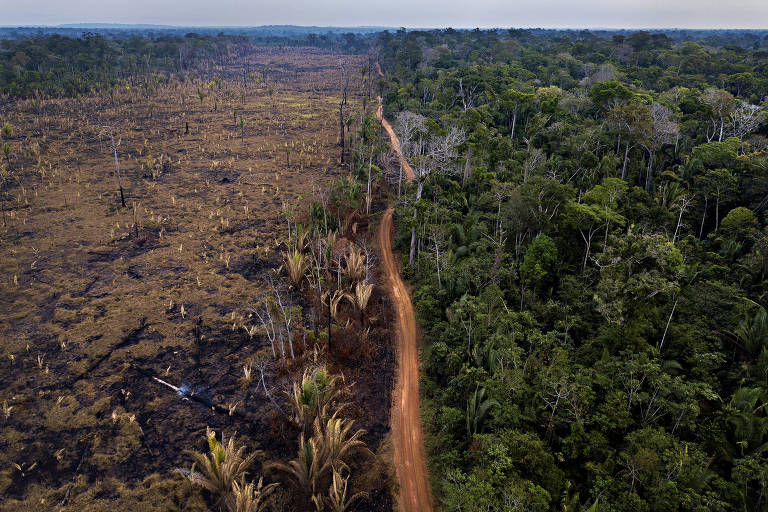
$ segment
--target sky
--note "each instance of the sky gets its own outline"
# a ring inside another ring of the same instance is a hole
[[[768,0],[313,0],[0,0],[0,25],[52,25],[74,23],[104,23],[159,24],[186,26],[251,26],[281,24],[327,26],[452,27],[459,28],[521,27],[578,28],[735,28],[768,29]]]

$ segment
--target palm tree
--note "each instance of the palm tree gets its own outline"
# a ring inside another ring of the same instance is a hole
[[[2,135],[3,139],[7,139],[8,138],[12,135],[14,130],[14,127],[10,122],[6,121],[3,123],[2,130]]]
[[[298,286],[301,282],[303,278],[308,265],[307,256],[297,249],[289,253],[286,253],[284,259],[284,265],[288,274],[289,279],[294,286]]]
[[[332,512],[343,512],[347,511],[354,501],[367,495],[366,491],[356,493],[347,499],[348,477],[343,477],[339,472],[333,469],[332,482],[329,489],[328,496],[324,500],[327,505]]]
[[[214,506],[223,511],[227,510],[226,502],[230,497],[235,484],[244,480],[245,474],[255,459],[261,452],[257,451],[245,456],[245,446],[235,444],[235,437],[230,437],[227,443],[219,442],[216,438],[215,432],[208,428],[207,433],[209,448],[208,454],[191,451],[186,452],[192,455],[194,463],[190,470],[179,469],[178,471],[182,474],[192,483],[206,489],[218,498]],[[200,471],[195,471],[196,465]]]
[[[335,412],[327,421],[323,422],[317,417],[314,422],[314,433],[313,438],[322,458],[326,460],[335,470],[349,470],[346,460],[353,450],[359,449],[371,455],[373,455],[360,438],[365,434],[365,430],[359,429],[350,435],[354,422],[353,420],[338,418]]]
[[[244,129],[247,123],[245,119],[241,116],[239,121],[239,125],[241,130],[241,141],[244,137]]]
[[[346,294],[340,290],[335,290],[329,297],[329,310],[330,314],[334,321],[338,322],[339,316],[339,306],[344,298],[345,298]]]
[[[300,224],[297,224],[295,228],[295,235],[296,241],[295,250],[303,253],[306,249],[308,244],[309,238],[309,231]]]
[[[351,281],[356,283],[362,281],[365,276],[365,272],[366,264],[365,257],[361,250],[354,246],[353,246],[345,258],[345,264],[344,273]]]
[[[747,301],[753,306],[757,306],[757,309],[750,308],[748,303],[744,306],[741,319],[734,330],[733,334],[737,339],[743,352],[743,360],[741,365],[735,368],[734,377],[738,379],[746,378],[759,383],[764,386],[768,380],[768,313],[765,308],[751,301]]]
[[[328,306],[328,351],[331,352],[331,337],[332,321],[338,321],[339,311],[339,306],[341,302],[347,295],[340,289],[337,289],[332,292],[328,290],[324,292],[321,297],[321,303]]]
[[[480,432],[483,424],[491,407],[499,405],[497,401],[493,399],[486,398],[486,390],[484,387],[476,389],[468,401],[466,415],[467,431],[470,437]]]
[[[351,434],[354,421],[340,418],[335,413],[328,419],[315,418],[313,436],[306,440],[300,435],[298,457],[286,464],[281,462],[273,463],[270,467],[286,475],[308,505],[313,503],[317,510],[322,510],[324,501],[333,510],[345,510],[352,502],[359,497],[358,493],[347,500],[347,478],[341,478],[341,471],[349,472],[348,460],[353,451],[358,450],[371,454],[361,439],[365,432],[361,428]],[[330,483],[329,498],[323,498],[319,491]]]
[[[311,437],[307,442],[300,436],[298,455],[296,459],[292,460],[287,464],[280,462],[271,463],[270,467],[285,474],[289,478],[291,483],[301,495],[305,503],[314,502],[318,498],[317,490],[320,486],[321,481],[326,477],[331,470],[330,464],[318,455],[318,450],[315,439]]]
[[[13,145],[9,142],[5,141],[7,142],[3,142],[1,148],[4,155],[6,159],[8,166],[9,170],[11,168],[10,155],[13,151]]]
[[[764,307],[760,306],[755,313],[751,314],[745,307],[742,319],[735,330],[735,333],[742,343],[745,350],[750,356],[758,356],[764,347],[768,346],[768,313]]]
[[[742,456],[757,452],[763,452],[768,448],[768,444],[765,440],[768,433],[768,418],[765,414],[765,409],[768,404],[764,390],[758,387],[754,388],[739,387],[735,392],[725,409],[727,422],[733,427],[732,433],[738,450],[731,448],[731,456]]]
[[[232,491],[227,502],[227,506],[230,512],[262,512],[265,508],[267,504],[266,500],[279,484],[275,483],[263,487],[263,478],[260,478],[257,484],[252,483],[236,482],[233,483]]]
[[[294,421],[302,428],[302,432],[307,432],[316,418],[320,418],[322,422],[329,415],[332,402],[338,398],[341,392],[336,385],[341,377],[337,375],[329,375],[324,367],[305,370],[300,381],[294,382],[289,396],[294,415]],[[345,404],[336,404],[337,411],[342,409]]]
[[[365,309],[366,309],[374,288],[374,284],[367,284],[363,282],[358,282],[355,287],[354,294],[348,295],[351,301],[360,312],[361,329],[365,328],[364,318]]]

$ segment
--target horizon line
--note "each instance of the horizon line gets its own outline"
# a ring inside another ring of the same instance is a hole
[[[285,27],[329,29],[365,29],[398,30],[402,29],[414,31],[423,30],[445,30],[449,29],[460,30],[562,30],[642,31],[647,30],[667,31],[678,30],[711,31],[768,31],[768,27],[762,28],[728,27],[730,28],[669,26],[665,27],[639,26],[635,27],[603,26],[458,26],[449,25],[428,27],[422,26],[368,25],[305,25],[285,23],[276,23],[261,25],[181,25],[162,23],[98,22],[69,22],[71,23],[47,24],[1,24],[0,28],[47,28],[51,29],[60,28],[94,27],[101,26],[119,28],[140,27],[153,27],[169,29],[199,28],[206,29],[249,29],[275,27]]]

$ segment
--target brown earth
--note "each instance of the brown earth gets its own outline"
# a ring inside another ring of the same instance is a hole
[[[282,263],[280,241],[287,236],[287,221],[337,176],[348,172],[339,163],[337,116],[340,76],[337,56],[314,49],[266,48],[246,57],[237,68],[211,66],[186,79],[134,85],[115,91],[113,96],[93,94],[78,99],[6,102],[0,106],[0,118],[14,124],[11,184],[0,193],[4,224],[0,228],[0,437],[0,510],[55,510],[68,491],[67,510],[206,510],[201,496],[171,471],[191,463],[182,450],[204,448],[206,426],[239,435],[252,448],[262,448],[270,459],[295,456],[296,437],[257,384],[244,380],[243,365],[267,359],[267,387],[279,399],[294,368],[277,364],[260,329],[251,337],[250,305],[267,292],[266,277]],[[365,353],[332,367],[355,384],[355,425],[368,431],[366,442],[376,451],[389,424],[389,344],[381,342]],[[179,397],[146,375],[154,375],[234,411],[231,416]],[[120,207],[111,149],[101,127],[115,126],[127,208]],[[388,510],[385,501],[360,503],[361,510]],[[384,313],[373,313],[370,324],[384,323]],[[360,76],[353,77],[352,88],[361,88]],[[300,296],[292,296],[293,304],[304,305]]]
[[[380,223],[378,234],[378,242],[382,257],[382,266],[389,283],[397,322],[396,327],[397,354],[398,360],[395,391],[393,392],[392,421],[392,431],[394,450],[394,463],[400,490],[399,499],[399,510],[406,512],[427,512],[432,510],[431,490],[428,476],[422,430],[419,404],[418,375],[419,364],[414,310],[407,290],[399,275],[399,271],[394,259],[391,246],[392,216],[392,208],[385,211]]]

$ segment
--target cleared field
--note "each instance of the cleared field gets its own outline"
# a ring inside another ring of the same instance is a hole
[[[205,510],[203,498],[171,470],[191,463],[182,450],[202,448],[206,426],[240,434],[250,445],[278,458],[295,455],[295,437],[259,386],[259,374],[247,383],[242,366],[254,361],[267,361],[266,386],[277,396],[292,368],[275,366],[268,343],[249,315],[249,306],[267,291],[267,276],[281,265],[281,244],[299,211],[336,176],[348,173],[339,163],[338,131],[339,57],[314,50],[266,48],[238,65],[209,70],[183,82],[158,80],[150,86],[128,86],[112,95],[96,95],[70,100],[28,101],[3,105],[0,116],[14,124],[12,174],[2,191],[3,223],[0,233],[0,399],[4,412],[0,417],[0,510],[50,510],[66,499],[66,508],[81,510]],[[361,378],[354,402],[367,404],[357,409],[357,424],[368,431],[366,440],[375,451],[388,427],[390,348],[385,346],[343,369],[349,379]],[[229,409],[229,414],[181,398],[153,379],[152,375]],[[114,134],[126,206],[122,208],[108,126]],[[360,74],[351,73],[353,90],[359,89]]]

